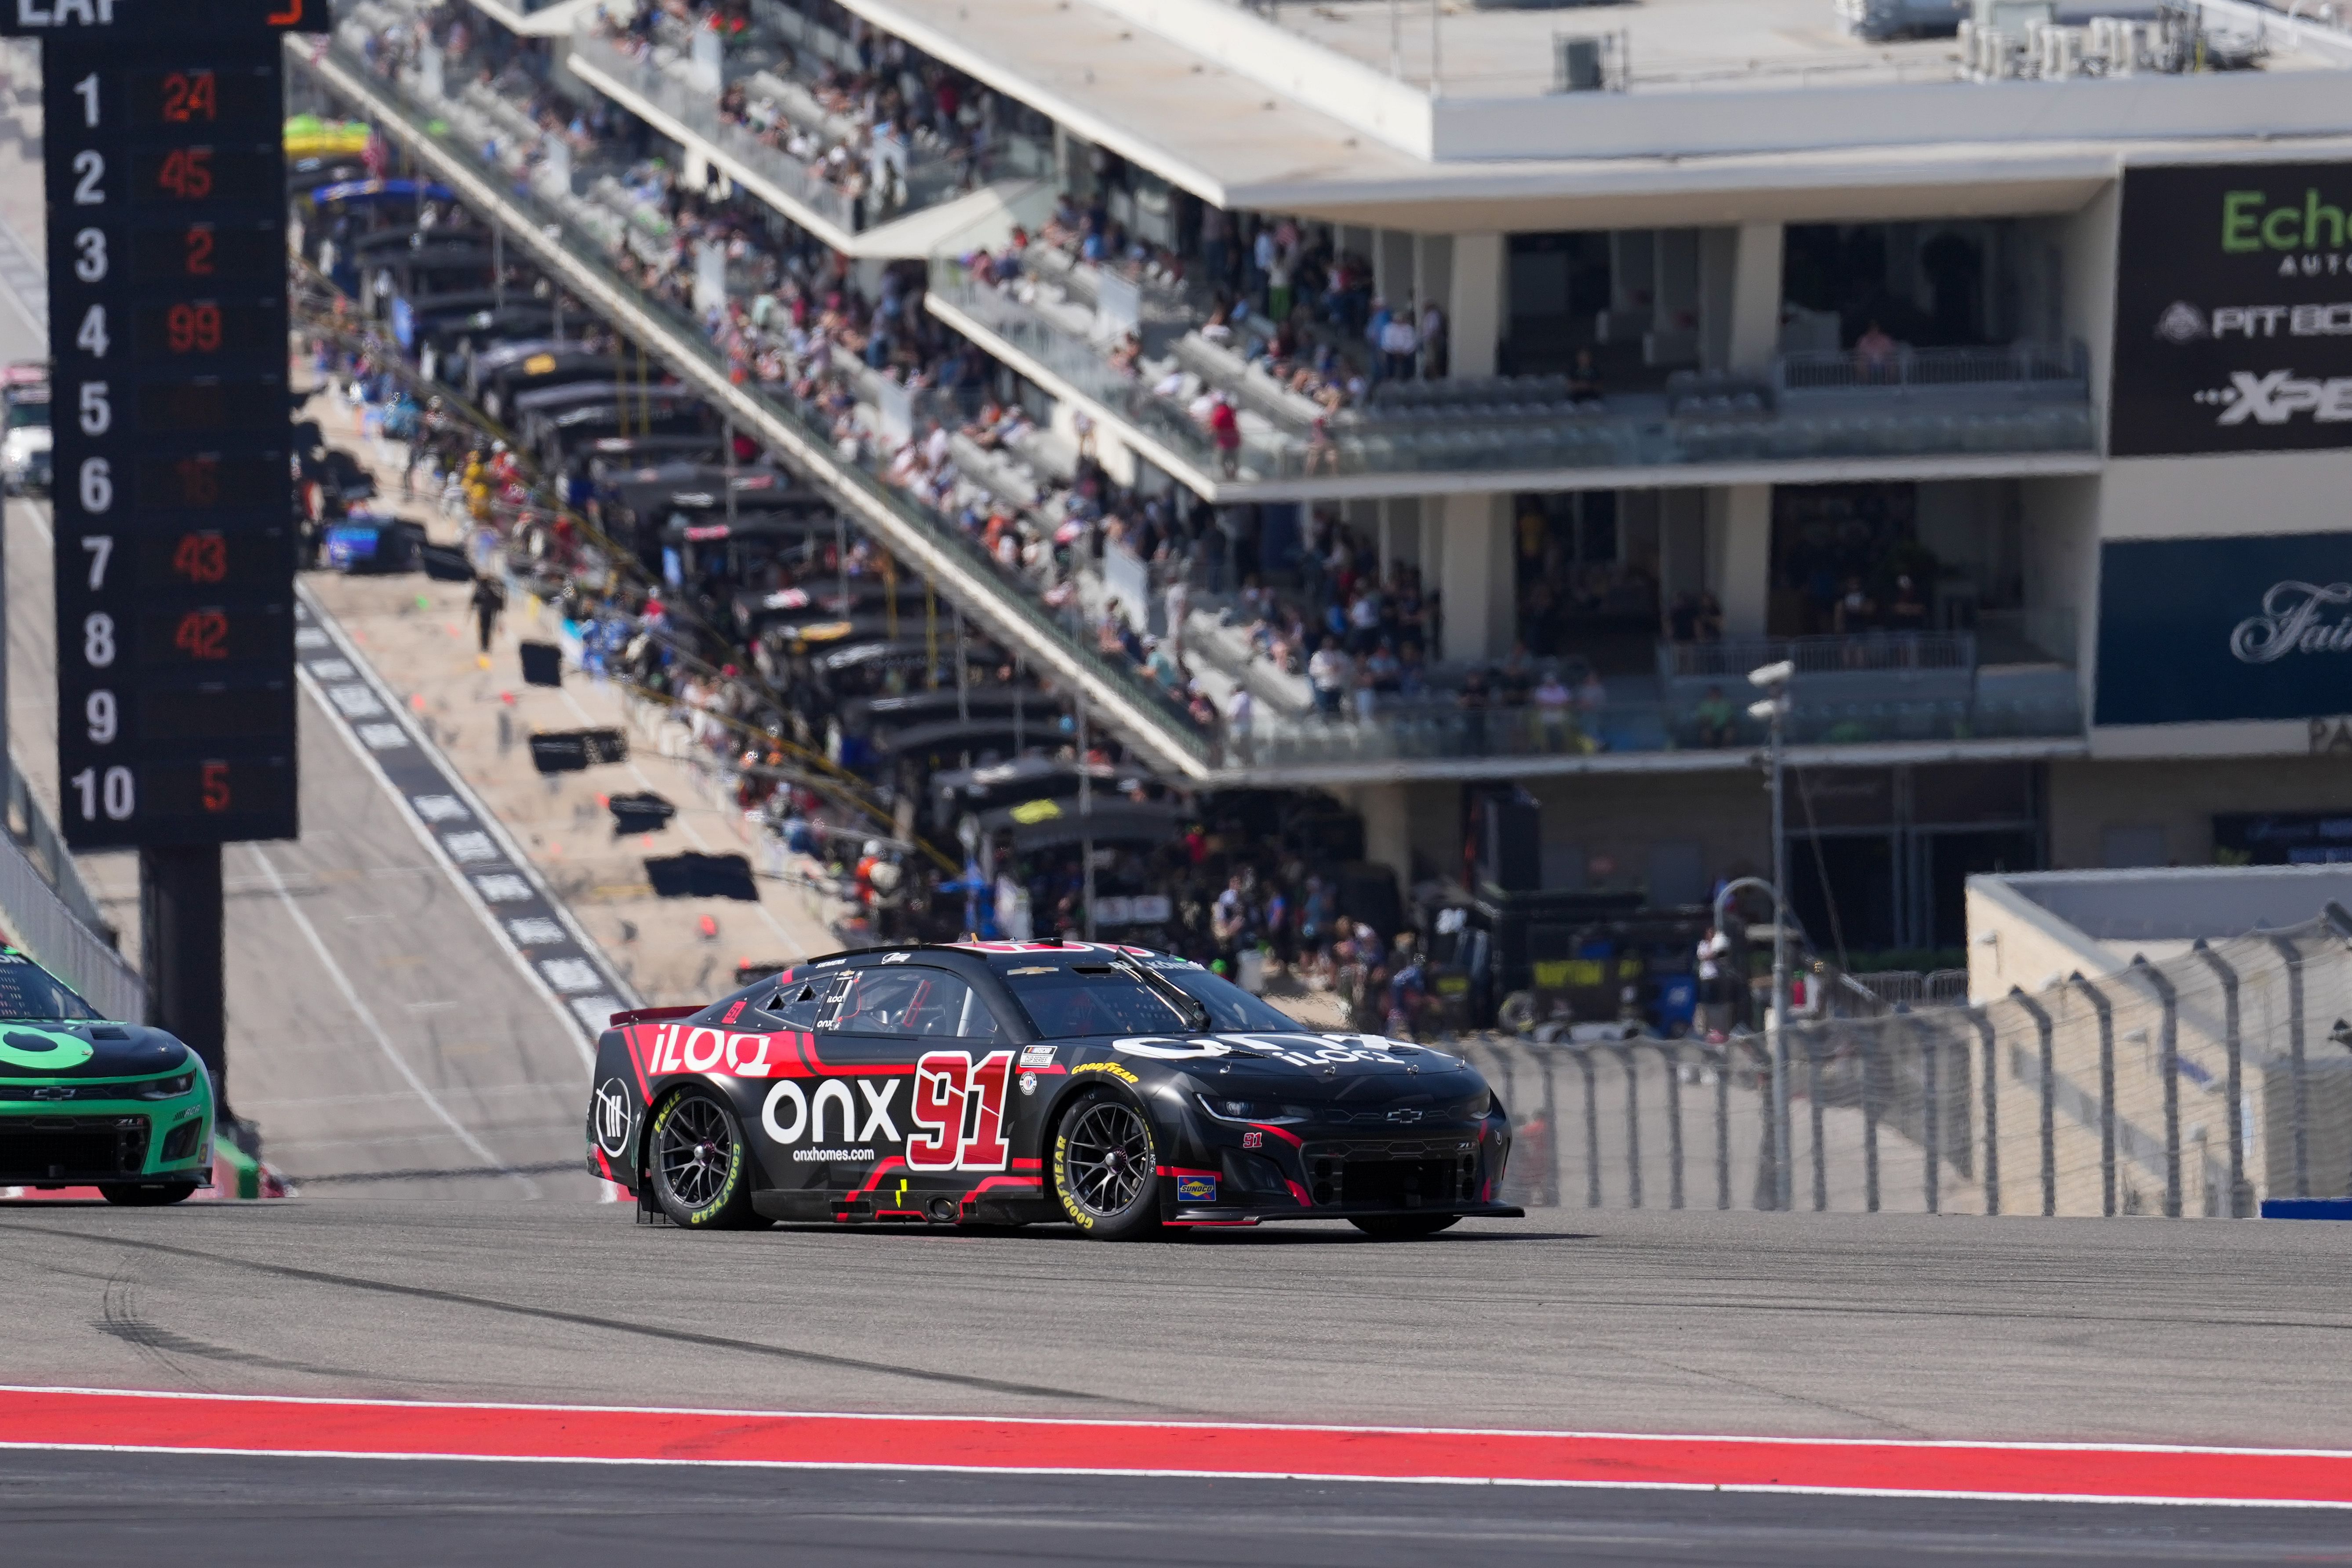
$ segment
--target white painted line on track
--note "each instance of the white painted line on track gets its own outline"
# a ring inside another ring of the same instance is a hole
[[[498,1167],[521,1184],[528,1196],[534,1198],[543,1195],[538,1184],[495,1153],[457,1118],[412,1068],[356,990],[346,972],[331,954],[311,921],[290,895],[276,868],[258,842],[247,846],[264,876],[273,884],[279,903],[295,923],[355,1016],[360,1019],[382,1054],[425,1104],[483,1164]]]

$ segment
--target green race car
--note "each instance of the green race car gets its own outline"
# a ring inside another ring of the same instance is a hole
[[[22,952],[0,946],[0,1188],[97,1186],[110,1203],[142,1205],[179,1203],[210,1182],[215,1102],[209,1073],[196,1054],[161,1029],[102,1019],[88,1003]]]

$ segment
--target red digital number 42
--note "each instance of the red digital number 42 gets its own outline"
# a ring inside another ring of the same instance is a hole
[[[975,1062],[969,1053],[937,1051],[925,1054],[918,1062],[911,1115],[920,1131],[908,1138],[906,1162],[912,1170],[1003,1171],[1007,1165],[1008,1147],[1002,1132],[1013,1057],[1010,1051],[992,1052]]]

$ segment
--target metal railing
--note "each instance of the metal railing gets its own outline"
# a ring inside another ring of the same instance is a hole
[[[2116,973],[2070,976],[2038,994],[1791,1026],[1783,1041],[1747,1033],[1717,1045],[1693,1038],[1544,1044],[1484,1036],[1458,1042],[1502,1098],[1517,1129],[1505,1196],[1535,1205],[1776,1208],[1851,1211],[2096,1215],[2249,1216],[2270,1200],[2352,1197],[2352,1032],[2326,1022],[2352,1015],[2352,914],[2332,906],[2328,916],[2292,930],[2203,943],[2159,963],[2139,956]],[[1790,1076],[1786,1123],[1773,1114],[1775,1076]]]
[[[68,858],[61,862],[66,870],[55,885],[13,833],[0,836],[0,919],[5,919],[9,938],[64,980],[109,1019],[137,1024],[146,1019],[146,993],[142,976],[93,927],[100,922]],[[79,913],[62,889],[74,889],[89,914]],[[38,831],[31,837],[37,844],[47,838],[53,853],[64,854],[52,837]]]
[[[2096,426],[2086,383],[1969,379],[1966,366],[1948,366],[1941,385],[1969,395],[1847,408],[1674,413],[1660,397],[1543,405],[1470,400],[1386,399],[1331,416],[1324,441],[1280,422],[1247,434],[1230,475],[1206,431],[1181,404],[1110,363],[1108,348],[1088,332],[1072,330],[998,286],[979,283],[956,258],[933,262],[929,296],[953,309],[956,324],[1009,358],[1028,360],[1191,468],[1199,485],[1391,474],[1520,473],[1944,455],[2093,451]],[[1245,407],[1258,402],[1244,386],[1206,377]],[[2037,395],[2022,401],[2007,394],[2030,384]]]
[[[1745,696],[1735,702],[1727,682],[1722,702],[1612,702],[1591,710],[1526,704],[1465,706],[1457,697],[1378,698],[1369,721],[1342,712],[1261,725],[1245,747],[1235,742],[1229,763],[1254,767],[1308,767],[1477,758],[1538,758],[1697,751],[1748,752],[1766,742],[1765,728],[1745,712]],[[2085,728],[2079,699],[2071,687],[2063,693],[2006,697],[1974,691],[1944,699],[1823,700],[1798,692],[1786,726],[1792,744],[1829,746],[1938,742],[2078,740]]]
[[[1770,383],[1779,393],[1829,390],[1906,393],[1927,389],[2008,390],[2045,395],[2073,393],[2087,397],[2089,365],[2087,347],[2078,341],[2057,344],[2021,342],[2007,346],[1914,347],[1897,344],[1882,355],[1853,350],[1785,351],[1772,360]]]
[[[997,633],[1027,641],[1055,672],[1092,678],[1098,704],[1116,700],[1123,729],[1155,750],[1179,773],[1206,772],[1210,742],[1134,665],[1108,658],[1076,634],[1062,614],[1035,598],[1031,583],[1003,570],[972,536],[881,479],[864,454],[846,455],[828,411],[800,404],[784,386],[754,386],[706,337],[698,322],[609,267],[599,237],[577,226],[571,213],[480,158],[478,150],[436,128],[440,104],[412,105],[408,83],[385,80],[339,40],[320,63],[299,46],[289,46],[289,58],[334,93],[363,102],[383,133],[441,164],[449,176],[481,187],[471,203],[498,223],[497,205],[511,208],[516,237],[599,308],[638,319],[621,325],[705,393],[734,409],[748,429],[774,444],[870,525],[884,524],[885,542],[910,554],[919,569],[926,556],[957,563],[954,581],[942,576]]]
[[[782,195],[836,228],[854,234],[865,226],[865,202],[814,175],[804,163],[760,140],[756,133],[719,115],[717,94],[699,90],[670,75],[649,52],[634,56],[587,26],[573,36],[572,59],[575,73],[584,65],[606,77],[622,93],[635,96],[740,165],[747,173],[775,187]]]
[[[1792,661],[1800,675],[1899,670],[1973,670],[1978,663],[1976,638],[1969,632],[1891,631],[1790,637],[1742,637],[1706,643],[1661,643],[1657,650],[1661,679],[1743,679],[1749,671],[1778,661]]]

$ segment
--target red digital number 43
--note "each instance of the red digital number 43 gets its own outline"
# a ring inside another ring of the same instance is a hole
[[[992,1052],[975,1062],[969,1053],[937,1051],[925,1054],[918,1062],[911,1115],[920,1131],[908,1139],[906,1158],[912,1170],[1003,1171],[1007,1165],[1008,1147],[1002,1132],[1013,1057],[1011,1051]]]

